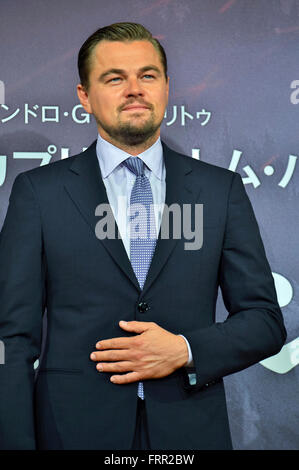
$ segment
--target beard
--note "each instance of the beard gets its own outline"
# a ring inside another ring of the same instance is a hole
[[[117,126],[112,126],[102,122],[98,119],[96,119],[97,124],[101,126],[104,130],[110,137],[114,141],[126,146],[132,147],[137,146],[144,143],[154,135],[161,125],[163,118],[160,123],[155,122],[154,115],[151,111],[151,115],[146,122],[144,122],[138,125],[135,125],[131,122],[121,122],[120,118]]]

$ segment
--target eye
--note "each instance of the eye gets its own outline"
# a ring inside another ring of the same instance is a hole
[[[151,78],[149,79],[155,78],[153,75],[149,74],[146,74],[142,76],[145,78]]]
[[[111,82],[114,83],[115,83],[119,80],[121,80],[121,78],[119,77],[116,77],[109,79],[107,83]]]

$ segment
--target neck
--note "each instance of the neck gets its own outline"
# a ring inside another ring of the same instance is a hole
[[[136,156],[147,150],[149,148],[156,142],[160,135],[160,129],[151,137],[145,141],[138,145],[132,146],[126,145],[110,137],[106,132],[101,129],[97,129],[101,137],[116,147],[133,156]]]

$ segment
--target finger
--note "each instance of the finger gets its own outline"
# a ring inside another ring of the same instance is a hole
[[[120,362],[110,363],[99,363],[96,365],[96,369],[100,372],[110,372],[114,373],[129,372],[133,371],[133,363],[129,361],[118,361]]]
[[[129,322],[121,321],[120,321],[119,324],[119,326],[123,329],[127,331],[138,333],[141,333],[153,327],[154,324],[151,322],[130,321]]]
[[[130,353],[132,353],[128,350],[108,350],[106,351],[95,351],[91,353],[90,358],[92,360],[97,362],[102,361],[113,361],[126,360],[130,359]]]
[[[132,337],[116,337],[118,338],[114,338],[103,340],[101,340],[96,343],[96,348],[99,349],[124,349],[129,348],[132,342]]]
[[[116,384],[123,384],[135,382],[140,380],[140,374],[136,372],[132,372],[122,375],[115,375],[111,376],[110,381]]]

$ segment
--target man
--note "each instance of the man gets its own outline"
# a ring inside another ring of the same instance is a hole
[[[81,82],[77,89],[79,98],[86,111],[95,115],[99,137],[85,152],[71,158],[22,173],[15,180],[0,241],[0,337],[5,345],[5,365],[1,367],[0,414],[1,448],[10,449],[232,449],[222,377],[243,369],[279,351],[284,343],[286,335],[281,312],[278,306],[272,277],[253,212],[239,175],[224,169],[180,155],[160,141],[160,129],[168,99],[169,81],[164,50],[145,28],[138,24],[120,23],[100,29],[85,42],[79,53],[78,65]],[[170,227],[168,238],[160,236],[167,211],[174,204],[177,208],[192,207],[191,226],[197,225],[196,205],[203,204],[203,247],[187,249],[185,232],[180,238],[173,235],[177,227]],[[121,237],[100,237],[99,223],[102,208],[109,206],[113,212]],[[40,356],[42,315],[46,309],[48,319],[46,343],[35,385],[33,363]],[[225,323],[215,323],[215,307],[219,285],[229,314]],[[134,228],[134,203],[146,209],[145,215]],[[133,237],[148,223],[154,228],[155,236]],[[125,216],[119,206],[121,198],[129,210]],[[165,204],[162,220],[157,206]]]

